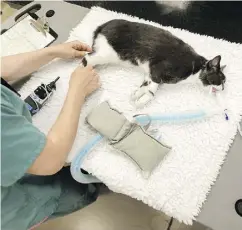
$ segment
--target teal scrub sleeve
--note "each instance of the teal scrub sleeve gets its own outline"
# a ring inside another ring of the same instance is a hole
[[[21,115],[16,113],[14,108],[10,106],[2,105],[1,108],[1,186],[7,187],[12,185],[22,177],[25,176],[24,175],[33,163],[44,148],[46,142],[46,138],[44,134],[39,130],[29,121],[25,117]]]

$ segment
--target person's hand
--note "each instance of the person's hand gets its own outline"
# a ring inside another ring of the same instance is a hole
[[[72,73],[70,81],[70,89],[73,89],[79,93],[80,93],[80,95],[85,97],[89,95],[94,91],[100,87],[99,77],[95,70],[94,70],[92,66],[88,66],[84,67],[78,66],[80,67],[77,67],[73,73]]]
[[[65,58],[65,59],[82,57],[88,52],[92,52],[92,49],[87,45],[78,41],[74,41],[72,42],[64,43],[48,47],[52,54],[53,53],[55,57],[60,58]]]

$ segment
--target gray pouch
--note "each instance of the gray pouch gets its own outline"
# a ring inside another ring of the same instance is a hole
[[[87,117],[87,122],[95,129],[107,138],[109,139],[111,145],[115,148],[123,152],[138,165],[141,170],[145,171],[150,172],[157,166],[170,150],[171,148],[163,144],[147,134],[139,125],[130,122],[126,119],[124,115],[113,109],[109,106],[108,102],[104,102],[94,109]]]
[[[132,123],[131,123],[126,119],[124,115],[110,107],[109,103],[107,102],[103,102],[93,109],[86,119],[87,123],[89,124],[96,130],[101,134],[110,140],[114,140],[119,139],[123,136],[129,131],[132,126]]]
[[[132,131],[128,133],[125,137],[118,141],[111,141],[111,145],[117,149],[120,150],[125,153],[144,171],[150,172],[157,166],[170,150],[171,149],[170,147],[163,144],[152,137],[145,132],[141,127],[137,125]]]

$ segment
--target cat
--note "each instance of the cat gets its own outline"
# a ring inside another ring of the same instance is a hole
[[[153,26],[135,22],[115,19],[107,22],[97,28],[94,33],[92,46],[93,52],[85,56],[82,61],[84,67],[88,64],[93,66],[105,64],[129,64],[141,67],[145,73],[145,79],[139,88],[132,94],[132,99],[137,107],[142,107],[152,100],[160,84],[173,84],[186,79],[190,76],[200,71],[199,77],[204,86],[213,85],[224,87],[225,77],[220,66],[221,56],[219,55],[209,60],[195,52],[193,48],[167,31]]]

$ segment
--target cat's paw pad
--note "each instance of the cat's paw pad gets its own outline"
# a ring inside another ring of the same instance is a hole
[[[154,95],[152,93],[148,92],[147,92],[143,94],[140,98],[135,101],[135,105],[137,108],[141,108],[143,107],[154,98]]]
[[[137,100],[145,94],[145,90],[142,86],[141,88],[139,88],[131,94],[131,100],[135,101],[136,100]]]

